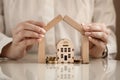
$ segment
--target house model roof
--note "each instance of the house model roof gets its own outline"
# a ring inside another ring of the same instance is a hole
[[[63,20],[64,21],[70,25],[72,26],[70,27],[72,27],[78,31],[82,34],[84,33],[84,31],[82,27],[83,26],[79,24],[73,20],[73,19],[66,15],[65,17],[64,15],[64,19],[61,15],[58,15],[58,16],[54,18],[54,19],[47,24],[48,25],[43,28],[47,31],[49,30],[61,21]]]

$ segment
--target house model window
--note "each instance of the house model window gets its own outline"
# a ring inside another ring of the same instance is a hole
[[[47,24],[48,25],[43,28],[47,31],[48,31],[58,23],[63,20],[64,21],[70,25],[79,32],[80,32],[81,35],[82,33],[82,43],[81,41],[82,45],[81,48],[82,52],[81,50],[82,54],[81,56],[82,58],[82,63],[89,63],[89,42],[87,37],[85,36],[84,35],[84,31],[82,27],[83,26],[79,24],[68,16],[61,17],[63,16],[59,15],[56,17],[51,21]],[[57,55],[55,60],[60,63],[66,62],[64,63],[74,62],[74,50],[72,42],[66,39],[64,39],[60,41],[57,46]],[[38,57],[38,62],[43,63],[47,62],[46,61],[45,46],[45,38],[44,38],[39,42]],[[49,57],[48,55],[47,59]]]

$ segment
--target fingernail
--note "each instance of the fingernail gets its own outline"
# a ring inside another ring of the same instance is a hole
[[[38,42],[41,41],[41,38],[36,40],[38,40]]]
[[[88,31],[90,28],[89,27],[85,25],[84,27],[83,25],[83,29],[86,31]]]
[[[80,24],[84,26],[85,24],[84,23]]]
[[[43,31],[41,32],[46,33],[46,30],[44,29],[41,30]]]
[[[44,36],[45,35],[39,34],[39,38],[44,37]]]
[[[41,37],[44,37],[44,35],[41,35]]]
[[[46,31],[47,30],[43,29],[43,32],[46,33]]]
[[[88,37],[89,40],[92,40],[92,37]]]

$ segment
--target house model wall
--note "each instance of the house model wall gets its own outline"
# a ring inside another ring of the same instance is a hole
[[[82,57],[81,55],[82,59],[82,63],[89,63],[89,42],[87,37],[85,36],[84,35],[84,30],[82,29],[82,25],[78,24],[78,23],[68,16],[64,16],[64,18],[60,15],[59,15],[56,17],[51,21],[47,24],[48,25],[43,28],[47,31],[51,29],[53,27],[58,23],[63,20],[64,21],[70,25],[72,26],[70,27],[72,27],[81,33],[79,34],[82,34],[82,43],[81,41],[82,45],[82,49],[81,47],[82,51]],[[38,57],[38,62],[43,63],[47,62],[46,61],[45,46],[45,38],[44,38],[39,42]],[[62,60],[59,60],[59,62],[62,62]],[[72,63],[72,60],[71,61]]]

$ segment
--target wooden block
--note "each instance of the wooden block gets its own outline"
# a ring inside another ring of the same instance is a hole
[[[80,32],[82,33],[80,34],[84,34],[84,30],[82,29],[82,25],[78,24],[78,23],[68,16],[65,16],[63,19],[64,21],[73,27]]]
[[[39,43],[38,56],[38,62],[43,63],[47,62],[46,61],[45,50],[45,38],[42,38],[42,39]]]
[[[56,17],[51,21],[47,24],[47,27],[46,25],[44,29],[47,31],[49,30],[62,20],[63,20],[62,16],[60,15],[59,15]]]
[[[89,63],[89,42],[88,37],[87,37],[83,35],[82,36],[82,43],[81,41],[82,45],[81,48],[82,46],[81,50],[82,48],[82,57],[83,63]]]

